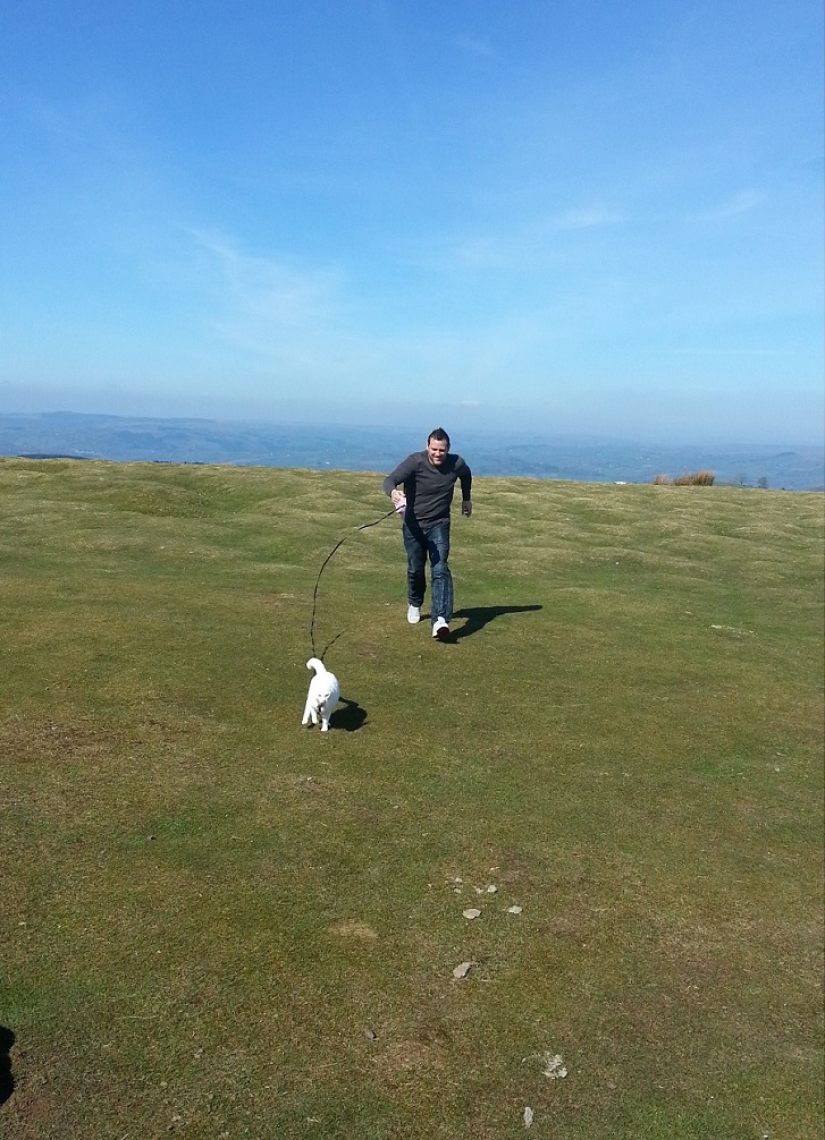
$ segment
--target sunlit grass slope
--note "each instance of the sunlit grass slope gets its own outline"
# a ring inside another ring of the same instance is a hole
[[[11,1046],[0,1123],[6,1137],[371,1138],[498,1140],[525,1135],[563,1140],[810,1140],[821,1135],[822,1105],[823,497],[726,488],[587,485],[500,478],[476,481],[474,518],[453,522],[457,613],[450,645],[405,622],[404,563],[397,519],[357,532],[388,509],[376,474],[8,460],[0,462],[2,891],[0,914],[0,1023]],[[326,736],[299,727],[307,683],[313,589],[323,559],[347,535],[320,580],[314,637],[347,697]]]

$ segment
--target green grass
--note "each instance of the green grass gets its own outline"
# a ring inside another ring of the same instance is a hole
[[[404,558],[396,519],[356,533],[388,508],[377,475],[260,469],[0,460],[2,885],[0,916],[0,1024],[12,1032],[12,1093],[0,1107],[0,1135],[17,1138],[275,1137],[434,1140],[525,1136],[524,1107],[535,1111],[530,1136],[558,1140],[811,1140],[822,1135],[823,497],[723,488],[588,485],[502,478],[476,480],[474,518],[454,521],[455,643],[440,645],[405,621]],[[321,577],[315,639],[354,705],[337,713],[327,736],[301,728],[313,587],[322,561],[342,534],[350,535]],[[563,1057],[565,1078],[544,1075],[547,1054]],[[474,969],[461,981],[451,971],[468,959]]]

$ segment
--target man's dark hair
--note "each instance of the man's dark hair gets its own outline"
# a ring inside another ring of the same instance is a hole
[[[433,440],[442,441],[446,441],[448,449],[449,451],[450,443],[450,438],[447,432],[442,427],[437,427],[428,435],[428,443]]]

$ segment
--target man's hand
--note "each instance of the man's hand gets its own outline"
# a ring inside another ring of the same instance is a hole
[[[404,498],[403,492],[402,492],[396,488],[391,493],[390,497],[392,501],[394,506],[397,506],[400,501]]]
[[[461,512],[462,516],[469,518],[472,513],[472,503],[469,499],[462,502],[461,507]]]

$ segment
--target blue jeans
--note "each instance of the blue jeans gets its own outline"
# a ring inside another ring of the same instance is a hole
[[[407,596],[409,604],[420,607],[423,602],[426,590],[425,565],[429,557],[432,595],[431,614],[432,621],[441,616],[449,623],[453,613],[453,583],[448,561],[450,545],[450,520],[448,518],[423,526],[414,521],[411,526],[405,521],[402,527],[402,534],[408,561],[407,574]]]

